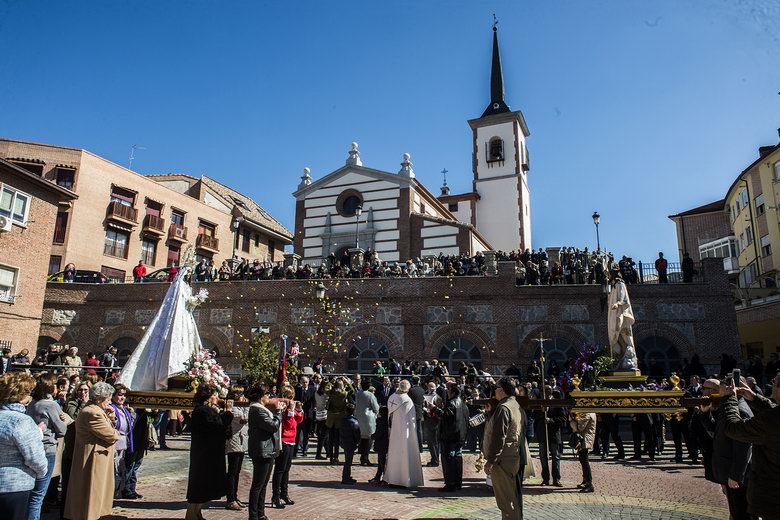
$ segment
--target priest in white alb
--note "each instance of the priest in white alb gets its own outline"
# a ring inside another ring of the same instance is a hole
[[[414,404],[408,394],[410,387],[409,381],[403,380],[394,394],[390,396],[387,403],[390,428],[389,437],[389,446],[387,458],[387,464],[384,475],[384,480],[389,484],[409,488],[422,486],[424,482],[416,426],[416,414]]]

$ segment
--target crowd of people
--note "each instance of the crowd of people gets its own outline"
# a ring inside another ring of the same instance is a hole
[[[375,250],[367,249],[361,266],[354,264],[347,250],[338,257],[333,252],[319,265],[299,264],[286,266],[280,261],[237,259],[223,260],[218,267],[212,259],[202,258],[194,266],[192,277],[195,282],[323,279],[346,278],[394,278],[484,276],[490,275],[484,253],[434,256],[412,258],[405,261],[383,261]],[[640,269],[631,257],[623,256],[618,260],[608,251],[590,251],[586,248],[562,247],[556,259],[551,260],[545,249],[504,252],[498,250],[495,255],[496,262],[516,262],[516,285],[602,284],[606,282],[606,275],[613,265],[618,265],[622,277],[628,284],[648,282],[669,283],[669,264],[661,252],[653,264],[646,264]],[[172,281],[178,271],[176,264],[152,274],[142,260],[131,270],[134,283]],[[691,283],[699,273],[688,253],[684,253],[680,270],[682,282]],[[64,272],[62,281],[72,283],[75,279],[76,267],[71,262]]]
[[[669,420],[660,414],[575,414],[561,406],[533,407],[534,398],[562,399],[568,392],[565,372],[548,367],[544,374],[536,360],[524,372],[513,363],[499,379],[464,361],[451,373],[441,361],[376,361],[371,374],[344,376],[322,374],[322,362],[311,364],[302,376],[282,384],[240,381],[223,397],[210,387],[198,388],[193,411],[163,411],[134,408],[127,404],[127,388],[113,383],[117,367],[115,349],[109,348],[94,367],[52,363],[42,371],[11,365],[8,351],[4,352],[0,387],[0,518],[38,519],[42,508],[59,508],[61,519],[96,519],[109,514],[115,499],[142,500],[136,487],[145,454],[152,449],[166,449],[166,436],[189,433],[191,445],[186,519],[201,520],[203,504],[224,498],[227,510],[246,510],[250,520],[264,519],[268,485],[271,489],[270,507],[282,509],[295,506],[289,485],[290,470],[295,458],[309,457],[342,467],[340,485],[353,486],[352,465],[377,467],[370,485],[412,488],[424,485],[422,467],[441,467],[444,480],[442,493],[457,494],[463,487],[463,452],[477,452],[504,518],[521,518],[523,481],[534,474],[530,445],[537,443],[542,486],[563,487],[560,461],[567,445],[577,457],[582,468],[581,493],[594,492],[598,478],[591,458],[649,462],[667,456],[675,463],[703,464],[706,478],[722,485],[734,519],[780,510],[771,486],[777,484],[780,432],[778,359],[774,355],[757,382],[749,376],[734,384],[732,359],[723,357],[720,376],[708,375],[696,358],[682,366],[687,397],[721,395],[707,404],[687,410],[680,420]],[[252,480],[248,497],[239,498],[239,481],[245,456],[252,461]],[[47,362],[63,352],[76,356],[67,346],[53,345],[46,352]],[[621,433],[630,422],[632,452],[628,452]]]

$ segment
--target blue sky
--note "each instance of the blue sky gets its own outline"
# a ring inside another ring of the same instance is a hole
[[[480,116],[488,101],[492,12],[497,12],[508,104],[523,111],[530,128],[533,245],[596,245],[591,212],[602,213],[601,242],[617,253],[651,261],[660,249],[676,260],[674,225],[666,216],[720,198],[739,172],[757,157],[757,146],[777,143],[780,123],[780,8],[776,2],[753,0],[625,0],[324,2],[320,1],[148,2],[47,2],[0,0],[0,136],[84,148],[125,166],[133,143],[147,147],[137,152],[134,168],[143,173],[179,172],[210,175],[252,196],[290,228],[294,221],[293,192],[306,165],[315,179],[343,165],[351,141],[359,141],[364,165],[396,172],[404,152],[410,152],[418,178],[436,193],[445,167],[453,193],[471,190],[471,135],[466,120]]]

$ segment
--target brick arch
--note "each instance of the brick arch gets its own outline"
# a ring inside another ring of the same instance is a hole
[[[381,338],[388,348],[388,353],[389,357],[399,359],[402,353],[402,344],[390,330],[381,325],[369,324],[364,324],[349,328],[341,337],[341,347],[342,351],[337,354],[331,351],[322,357],[333,359],[342,364],[346,368],[350,349],[354,341],[358,340],[360,337],[369,335]]]
[[[697,353],[695,347],[685,335],[679,331],[663,323],[657,322],[643,322],[633,326],[633,335],[635,345],[645,339],[655,336],[661,337],[671,342],[677,349],[681,358],[690,358]]]
[[[520,343],[518,355],[522,359],[528,360],[532,359],[538,346],[538,342],[533,341],[541,333],[547,338],[562,338],[570,343],[577,349],[587,342],[587,338],[578,330],[570,326],[561,324],[540,324],[528,333],[527,333]]]
[[[456,337],[466,338],[475,344],[479,349],[483,368],[492,366],[495,356],[495,345],[490,338],[484,331],[477,327],[461,324],[449,324],[438,330],[432,335],[424,352],[425,359],[438,359],[439,353],[441,349],[445,344],[447,340]]]
[[[142,338],[145,332],[141,325],[123,325],[125,326],[112,327],[109,331],[99,342],[100,347],[103,351],[114,342],[120,338],[125,337],[129,337],[134,339],[139,342]]]
[[[210,330],[207,328],[197,329],[202,340],[205,339],[211,342],[216,348],[218,353],[218,357],[222,358],[227,357],[236,357],[232,352],[232,346],[224,335],[217,330]]]

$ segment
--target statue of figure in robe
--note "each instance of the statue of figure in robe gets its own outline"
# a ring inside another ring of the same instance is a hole
[[[192,289],[185,279],[191,269],[191,265],[183,264],[179,269],[165,296],[160,308],[147,328],[143,337],[120,373],[116,383],[121,383],[135,391],[151,391],[168,390],[168,379],[183,372],[187,361],[203,347],[193,313],[194,309],[207,298],[208,292],[204,288],[196,295],[192,295]]]
[[[626,285],[615,265],[610,272],[609,284],[610,288],[608,302],[609,306],[608,313],[608,332],[610,349],[616,360],[614,370],[631,371],[638,371],[638,364],[632,331],[632,326],[635,320]]]
[[[414,404],[408,394],[410,387],[409,381],[403,380],[396,391],[388,400],[388,416],[390,424],[389,441],[386,469],[384,475],[384,480],[390,484],[410,488],[424,485],[423,474],[416,427],[416,414]]]

